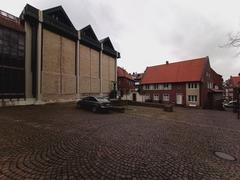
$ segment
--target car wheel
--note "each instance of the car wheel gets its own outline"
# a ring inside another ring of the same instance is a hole
[[[91,110],[93,111],[91,112],[95,112],[93,113],[97,112],[97,107],[95,106],[93,106]]]

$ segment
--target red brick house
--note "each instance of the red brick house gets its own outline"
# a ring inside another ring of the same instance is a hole
[[[216,94],[222,95],[222,76],[218,74],[211,68],[208,57],[201,58],[172,63],[165,62],[166,64],[147,67],[144,73],[141,83],[142,88],[145,95],[145,101],[153,101],[169,103],[186,106],[198,106],[206,108],[212,105]]]
[[[236,100],[237,98],[237,89],[240,85],[240,73],[239,76],[231,76],[229,80],[227,80],[227,85],[225,89],[225,98],[228,100]]]
[[[120,67],[117,67],[117,84],[119,92],[120,91],[122,97],[124,93],[125,94],[129,93],[129,92],[134,90],[135,86],[134,85],[134,81],[132,76],[124,69]]]

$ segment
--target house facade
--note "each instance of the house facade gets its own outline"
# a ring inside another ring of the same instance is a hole
[[[225,89],[225,99],[230,101],[232,100],[236,100],[238,95],[237,88],[239,88],[240,86],[240,74],[237,76],[231,76],[227,81],[227,83]]]
[[[5,89],[0,91],[0,100],[22,98],[26,101],[46,102],[51,101],[66,101],[75,100],[88,95],[108,95],[113,87],[113,83],[117,81],[117,60],[120,56],[113,46],[109,37],[99,41],[90,25],[80,30],[76,30],[63,8],[60,6],[44,10],[40,10],[30,5],[26,5],[19,18],[12,16],[16,19],[15,26],[18,28],[9,27],[4,24],[0,26],[0,30],[7,28],[18,33],[19,39],[24,39],[18,43],[18,48],[22,48],[24,54],[20,57],[22,61],[22,67],[17,68],[21,71],[22,75],[11,79],[10,85],[19,82],[15,88],[11,88],[11,91],[21,91],[21,96],[11,93],[5,82],[8,81],[6,75],[1,76],[1,87]],[[12,78],[13,74],[10,70],[2,69],[3,65],[0,63],[0,73],[7,72]],[[0,62],[10,62],[2,52]],[[4,16],[6,21],[12,22],[11,18]],[[22,81],[17,80],[20,76]],[[9,93],[9,96],[3,96]],[[22,86],[21,90],[17,89]],[[5,21],[1,20],[0,23]],[[18,64],[13,62],[13,64]]]
[[[179,62],[171,63],[166,62],[166,64],[149,67],[147,67],[144,73],[141,83],[145,97],[145,101],[149,101],[165,103],[170,103],[178,105],[186,106],[201,107],[208,107],[212,105],[213,97],[210,101],[210,97],[212,93],[215,98],[215,94],[222,93],[222,76],[218,74],[211,68],[208,57],[183,61]]]
[[[124,94],[128,94],[133,91],[135,90],[133,77],[123,68],[119,67],[117,67],[117,83],[118,91],[120,91],[120,95],[123,96]]]
[[[132,76],[134,80],[135,90],[140,92],[141,91],[141,87],[140,83],[143,75],[143,73],[139,73],[136,72],[132,73]]]

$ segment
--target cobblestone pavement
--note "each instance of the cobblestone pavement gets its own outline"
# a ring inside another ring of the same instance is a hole
[[[0,179],[122,179],[240,179],[240,121],[236,120],[236,115],[229,112],[225,112],[194,109],[175,108],[175,113],[165,113],[161,109],[129,106],[126,113],[96,114],[82,110],[76,109],[74,104],[59,104],[57,105],[33,106],[20,107],[0,108]],[[233,161],[222,160],[214,155],[214,151],[220,151],[231,154],[237,159]]]

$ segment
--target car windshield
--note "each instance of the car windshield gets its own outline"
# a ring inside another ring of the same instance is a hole
[[[96,99],[100,102],[109,102],[109,100],[105,97],[96,97]]]

